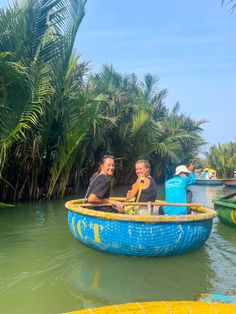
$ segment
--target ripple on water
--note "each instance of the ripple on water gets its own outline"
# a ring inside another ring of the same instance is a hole
[[[236,294],[236,238],[235,229],[225,226],[216,218],[214,225],[213,231],[210,239],[207,243],[207,248],[209,252],[209,256],[211,261],[211,266],[214,271],[215,275],[211,277],[212,291],[215,293],[231,293]]]

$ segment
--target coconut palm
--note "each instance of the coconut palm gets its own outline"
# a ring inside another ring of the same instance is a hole
[[[235,11],[236,7],[236,1],[234,0],[222,0],[222,5],[224,5],[228,6],[229,5],[231,9],[230,9],[232,13]]]
[[[0,80],[1,84],[0,95],[0,197],[4,200],[37,199],[41,197],[60,197],[71,188],[77,192],[80,184],[86,184],[103,152],[111,152],[116,156],[118,169],[117,182],[126,184],[133,175],[133,165],[137,159],[148,158],[160,177],[163,177],[165,172],[177,162],[192,157],[203,142],[200,136],[202,121],[195,121],[190,118],[180,114],[178,105],[171,111],[164,104],[167,90],[158,90],[158,79],[149,73],[140,82],[135,74],[124,75],[116,71],[111,65],[103,67],[100,73],[89,75],[89,63],[79,63],[79,55],[73,52],[73,46],[76,34],[85,12],[86,0],[27,0],[22,5],[16,4],[9,8],[0,10],[1,23],[0,28]]]
[[[41,126],[47,121],[46,129],[50,129],[50,125],[54,123],[49,117],[59,116],[63,110],[59,107],[63,100],[63,84],[68,69],[76,32],[84,15],[84,8],[86,1],[69,0],[65,1],[59,0],[51,1],[47,0],[41,1],[27,0],[24,5],[15,4],[12,8],[1,10],[0,49],[10,57],[1,67],[6,66],[10,62],[22,66],[24,72],[17,80],[19,87],[15,92],[15,97],[11,96],[9,84],[5,90],[7,95],[4,99],[4,112],[9,111],[8,120],[1,118],[1,150],[8,158],[13,157],[14,162],[25,165],[20,168],[22,175],[18,175],[15,192],[24,190],[26,185],[32,192],[32,184],[37,185],[37,174],[39,174],[39,168],[36,173],[32,170],[37,163],[40,168],[44,154],[44,149],[48,146],[44,138],[45,133]],[[15,170],[5,166],[5,174],[11,178],[10,172]],[[1,76],[6,81],[7,77],[2,71]],[[1,158],[3,168],[6,158]],[[14,80],[10,79],[12,88]],[[18,29],[22,29],[20,37]],[[29,154],[34,146],[33,154]],[[9,76],[9,70],[6,75]]]
[[[97,132],[96,145],[92,148],[98,153],[104,151],[111,151],[117,158],[119,162],[117,164],[119,172],[116,177],[119,183],[128,183],[133,174],[133,166],[136,160],[146,158],[150,160],[156,173],[156,170],[161,178],[169,166],[179,162],[188,157],[185,151],[189,151],[189,158],[193,157],[199,147],[204,143],[200,136],[202,130],[201,125],[206,121],[194,121],[190,118],[183,115],[178,114],[179,105],[175,106],[171,113],[164,105],[164,101],[166,94],[166,90],[158,91],[156,83],[158,82],[157,78],[148,74],[145,76],[143,81],[139,82],[134,74],[123,76],[115,71],[112,66],[104,66],[102,72],[92,77],[92,81],[98,88],[101,92],[103,90],[107,97],[107,101],[104,105],[104,109],[103,114],[111,120]]]
[[[214,145],[215,146],[210,147],[209,152],[206,153],[206,159],[205,163],[210,167],[216,169],[217,173],[218,176],[223,178],[232,177],[235,169],[236,161],[236,143],[234,142],[230,142],[230,143]]]

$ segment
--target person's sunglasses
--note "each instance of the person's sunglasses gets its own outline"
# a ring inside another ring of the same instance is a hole
[[[103,155],[102,160],[109,158],[114,159],[115,159],[114,156],[110,155]]]

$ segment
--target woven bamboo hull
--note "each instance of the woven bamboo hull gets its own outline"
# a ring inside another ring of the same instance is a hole
[[[182,314],[228,314],[236,314],[236,304],[211,303],[200,302],[188,301],[163,301],[161,302],[141,302],[124,304],[107,306],[98,308],[81,310],[67,313],[64,314],[114,314],[118,313],[129,314]]]
[[[215,200],[213,201],[215,210],[217,211],[217,215],[221,222],[232,227],[235,227],[236,229],[236,202],[232,200],[222,200],[218,199],[220,200]]]
[[[133,222],[105,220],[92,217],[86,217],[83,215],[69,211],[68,214],[68,224],[73,235],[80,241],[91,248],[110,253],[122,255],[141,256],[165,256],[182,254],[193,250],[204,244],[209,236],[212,226],[212,220],[192,222],[188,223],[184,222],[180,223],[155,223],[150,224],[143,222],[139,223]]]
[[[94,249],[114,254],[132,256],[164,256],[179,255],[196,249],[205,243],[208,238],[212,228],[212,221],[215,214],[205,214],[166,217],[156,216],[151,217],[149,216],[132,216],[101,212],[85,209],[78,206],[76,212],[73,210],[68,210],[68,225],[74,237],[84,244]],[[205,217],[201,219],[201,215]]]

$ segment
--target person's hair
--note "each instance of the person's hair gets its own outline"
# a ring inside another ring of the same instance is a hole
[[[143,163],[148,170],[148,174],[150,174],[151,168],[150,164],[148,160],[140,160],[136,161],[135,165],[138,164],[139,164]]]
[[[92,179],[99,174],[100,174],[102,165],[104,164],[105,160],[109,158],[114,160],[115,159],[114,156],[110,155],[103,155],[100,162],[99,163],[98,170],[94,173],[93,174],[91,178]]]

